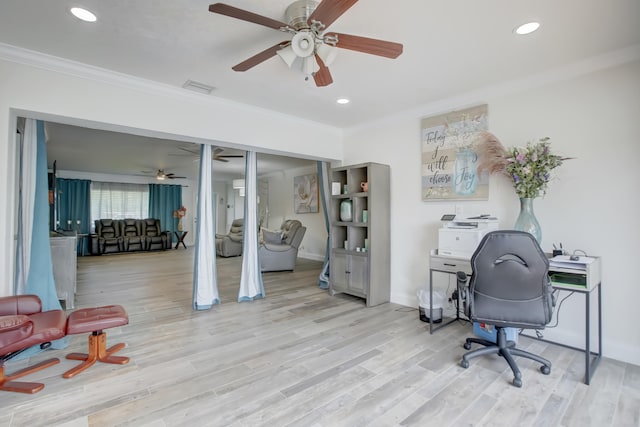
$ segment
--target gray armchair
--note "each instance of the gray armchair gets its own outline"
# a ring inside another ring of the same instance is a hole
[[[226,235],[216,234],[216,252],[218,256],[227,257],[238,256],[242,254],[243,242],[243,236],[244,220],[242,219],[234,219],[231,225],[229,233]]]
[[[302,226],[301,222],[296,220],[285,220],[278,231],[272,232],[265,230],[262,231],[262,237],[258,252],[261,265],[261,272],[280,271],[294,271],[299,247],[306,231],[306,227]]]
[[[532,235],[526,232],[501,230],[488,233],[483,239],[471,258],[472,275],[467,292],[466,285],[467,276],[464,272],[457,272],[459,294],[464,302],[464,310],[471,321],[494,325],[497,332],[496,342],[477,338],[467,338],[463,348],[469,350],[472,342],[485,346],[467,353],[462,357],[461,366],[466,369],[469,365],[469,359],[486,354],[500,354],[507,362],[514,373],[513,386],[522,387],[521,373],[513,357],[518,356],[528,358],[542,364],[540,371],[547,376],[551,371],[551,363],[542,357],[517,348],[514,341],[507,340],[505,328],[542,329],[551,321],[553,306],[552,288],[548,277],[549,261]]]

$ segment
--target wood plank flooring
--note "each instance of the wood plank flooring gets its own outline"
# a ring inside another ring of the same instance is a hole
[[[118,354],[131,357],[129,365],[97,364],[72,379],[63,379],[61,374],[78,363],[63,358],[67,352],[84,351],[87,336],[70,335],[69,347],[8,364],[8,372],[52,356],[61,357],[61,364],[24,378],[28,381],[44,381],[46,389],[35,395],[0,393],[0,426],[397,426],[640,426],[640,367],[603,358],[590,386],[581,383],[584,369],[582,353],[522,337],[521,346],[549,358],[554,363],[550,376],[541,375],[537,364],[519,358],[524,384],[521,389],[511,386],[512,373],[501,357],[474,358],[467,370],[459,366],[464,338],[472,332],[468,323],[453,324],[429,336],[427,324],[420,321],[416,309],[390,304],[366,309],[362,300],[343,295],[332,297],[315,285],[321,263],[299,259],[295,273],[265,273],[266,299],[237,303],[241,257],[217,260],[221,304],[208,311],[192,311],[193,248],[161,252],[79,258],[76,308],[114,304],[123,304],[129,315],[130,325],[107,330],[108,345],[123,341],[128,346]]]

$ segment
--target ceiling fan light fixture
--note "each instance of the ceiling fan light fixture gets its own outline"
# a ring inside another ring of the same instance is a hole
[[[156,176],[156,179],[159,180],[165,180],[166,176],[161,170],[159,170]]]
[[[320,68],[314,56],[311,56],[304,58],[303,65],[303,72],[305,76],[309,76],[312,75],[317,72]]]
[[[297,56],[290,45],[289,45],[284,48],[277,51],[277,53],[280,57],[288,66],[290,69],[295,59],[296,61]]]
[[[317,48],[316,52],[321,59],[325,66],[330,66],[336,58],[337,54],[337,48],[326,44],[322,43]]]
[[[297,33],[293,38],[291,44],[292,49],[295,54],[299,57],[305,58],[310,56],[314,53],[315,49],[315,44],[314,37],[312,33],[306,31],[302,31]]]

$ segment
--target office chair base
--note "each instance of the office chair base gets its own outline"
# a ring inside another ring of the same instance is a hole
[[[538,362],[542,364],[540,368],[541,373],[545,375],[549,375],[551,371],[551,363],[547,360],[537,355],[521,349],[515,348],[515,342],[506,340],[506,335],[503,329],[499,328],[497,336],[497,343],[478,338],[467,338],[464,344],[464,348],[468,350],[471,348],[471,343],[475,343],[483,345],[484,347],[471,351],[463,355],[460,365],[465,369],[469,367],[469,360],[476,357],[489,354],[496,354],[503,357],[509,365],[514,375],[512,384],[517,387],[522,387],[522,375],[517,365],[513,356],[524,357]]]
[[[496,346],[496,343],[494,342],[479,338],[467,338],[463,346],[466,350],[470,350],[471,348],[471,343],[481,344],[482,345],[486,347],[491,347]],[[511,347],[512,347],[516,346],[514,342]],[[508,345],[509,341],[507,344]]]
[[[5,370],[4,366],[0,366],[0,391],[5,391],[32,394],[38,392],[44,388],[44,383],[24,382],[13,381],[16,379],[41,370],[54,365],[60,363],[60,360],[56,358],[52,358],[22,369],[15,372],[10,375],[5,375]]]

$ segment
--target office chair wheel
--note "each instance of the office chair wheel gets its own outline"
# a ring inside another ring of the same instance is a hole
[[[540,371],[545,375],[549,375],[551,370],[552,369],[548,366],[544,365],[540,367]]]
[[[462,359],[460,363],[461,367],[465,368],[465,369],[469,367],[469,362],[466,360]]]
[[[463,345],[463,346],[466,350],[470,350],[471,348],[471,343],[467,342],[466,341]]]
[[[522,380],[519,378],[514,378],[512,382],[512,383],[514,386],[519,388],[522,387]]]

